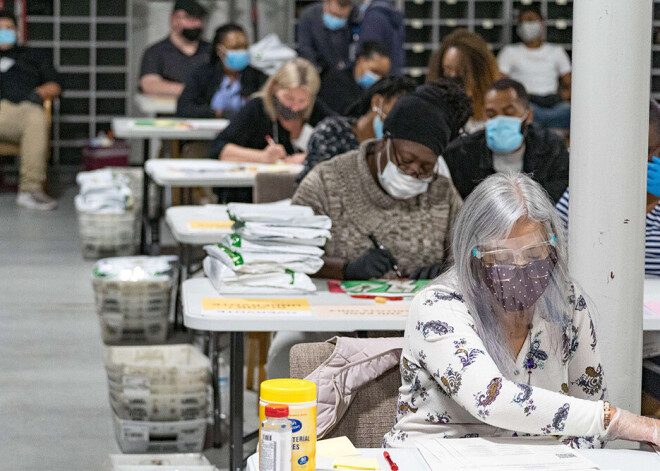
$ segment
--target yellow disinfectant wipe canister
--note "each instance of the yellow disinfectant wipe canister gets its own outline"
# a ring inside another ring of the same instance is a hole
[[[260,392],[260,403],[259,408],[260,424],[265,418],[265,406],[272,404],[280,404],[289,406],[289,417],[292,427],[292,438],[291,471],[315,471],[316,433],[317,401],[317,387],[315,383],[305,380],[284,378],[268,380],[261,383]]]

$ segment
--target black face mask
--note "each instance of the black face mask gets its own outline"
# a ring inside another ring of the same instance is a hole
[[[304,108],[303,110],[295,111],[281,103],[277,97],[273,96],[275,106],[277,114],[284,120],[291,120],[302,119],[304,112]]]
[[[202,32],[202,28],[189,28],[187,29],[183,29],[182,34],[183,37],[189,41],[197,41],[201,36]]]

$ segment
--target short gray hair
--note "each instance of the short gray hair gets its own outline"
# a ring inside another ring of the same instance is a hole
[[[479,184],[467,198],[455,222],[452,245],[453,266],[434,283],[453,287],[461,293],[475,322],[475,328],[490,355],[503,373],[511,379],[516,366],[509,347],[508,339],[494,313],[488,292],[478,270],[480,261],[472,255],[472,250],[485,240],[499,240],[507,238],[516,222],[523,218],[541,225],[549,235],[554,234],[556,238],[557,263],[552,275],[550,284],[536,305],[545,319],[558,327],[556,339],[558,346],[564,328],[567,324],[570,305],[569,300],[571,284],[568,278],[566,240],[564,227],[550,198],[541,185],[523,173],[495,173]]]

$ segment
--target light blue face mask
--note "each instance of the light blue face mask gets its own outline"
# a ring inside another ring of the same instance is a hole
[[[488,120],[486,124],[486,137],[487,145],[492,151],[500,153],[506,153],[511,152],[517,149],[521,146],[523,139],[521,129],[523,118],[504,116],[497,116]]]
[[[328,13],[323,13],[323,22],[326,27],[331,30],[338,30],[346,26],[347,22],[347,19],[337,17]]]
[[[16,33],[14,30],[8,29],[0,29],[0,45],[8,45],[15,44],[16,42]]]
[[[248,65],[250,60],[250,55],[248,50],[227,50],[223,62],[226,67],[231,70],[236,71],[241,71],[245,69]]]
[[[384,123],[382,119],[378,115],[374,118],[373,123],[373,128],[375,135],[376,139],[382,139],[384,135],[383,129]]]
[[[366,89],[370,88],[373,85],[380,80],[380,76],[370,71],[366,71],[363,75],[356,80],[356,83],[363,88]]]

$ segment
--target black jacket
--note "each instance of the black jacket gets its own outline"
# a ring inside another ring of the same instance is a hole
[[[211,100],[218,89],[225,75],[221,61],[214,64],[204,64],[195,69],[185,83],[185,87],[178,100],[176,116],[186,118],[215,118],[215,113],[210,106]],[[248,66],[240,75],[241,95],[247,99],[253,93],[259,90],[268,77],[257,69]],[[232,116],[223,116],[223,118],[231,119]]]
[[[365,90],[354,81],[352,69],[337,70],[332,68],[326,68],[321,74],[321,86],[318,95],[318,99],[322,100],[329,108],[341,115],[346,115],[348,111],[357,101],[361,99]]]
[[[229,125],[213,140],[211,144],[209,157],[217,160],[225,145],[229,143],[244,147],[255,149],[264,149],[267,145],[266,136],[270,136],[279,144],[284,146],[288,154],[293,154],[294,150],[289,133],[281,125],[278,120],[274,123],[266,113],[264,109],[262,98],[257,97],[250,100],[231,121]],[[313,110],[307,122],[314,127],[323,119],[334,114],[322,101],[317,99],[314,104]]]
[[[316,67],[320,70],[331,68],[341,70],[350,66],[349,48],[351,43],[352,34],[350,22],[344,27],[334,31],[327,28],[323,22],[323,6],[321,1],[305,7],[300,14],[297,25],[297,39],[299,56],[310,61]]]
[[[569,155],[564,140],[553,132],[530,125],[525,137],[526,148],[523,160],[523,172],[529,174],[535,180],[540,183],[549,194],[554,203],[558,201],[568,186],[569,162]],[[496,173],[493,167],[493,155],[486,143],[485,131],[479,131],[475,133],[459,137],[448,145],[443,155],[451,174],[455,186],[461,195],[465,199],[479,183],[489,175]]]
[[[0,72],[0,99],[5,99],[14,103],[19,103],[26,100],[30,100],[32,95],[37,87],[49,82],[57,82],[57,75],[51,61],[39,50],[34,48],[22,46],[15,46],[5,51],[0,51],[0,58],[5,58],[15,62],[9,69],[4,72]]]

